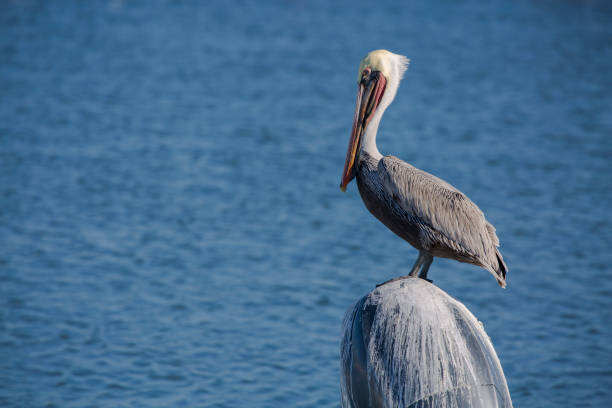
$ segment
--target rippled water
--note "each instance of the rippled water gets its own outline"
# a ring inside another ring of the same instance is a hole
[[[470,196],[496,225],[510,270],[507,290],[501,290],[484,269],[437,259],[429,272],[436,284],[466,304],[484,324],[502,361],[515,407],[612,405],[612,241],[610,207],[612,200],[612,7],[604,1],[520,1],[512,2],[372,2],[361,4],[316,1],[226,2],[77,2],[60,5],[31,1],[4,2],[0,11],[0,406],[116,406],[307,407],[339,405],[339,335],[344,310],[377,283],[408,271],[417,252],[391,233],[365,210],[353,183],[345,195],[338,188],[354,106],[356,67],[370,49],[387,48],[412,58],[411,67],[380,128],[379,147],[451,182]]]

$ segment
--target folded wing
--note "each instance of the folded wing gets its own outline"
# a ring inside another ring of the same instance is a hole
[[[378,171],[383,187],[406,216],[416,220],[421,224],[420,236],[424,249],[432,251],[434,256],[444,256],[444,250],[450,250],[454,256],[445,256],[468,262],[479,264],[487,268],[498,277],[502,274],[502,262],[498,261],[496,246],[500,245],[494,228],[485,218],[481,210],[464,194],[446,182],[428,173],[414,167],[393,156],[386,156],[381,159],[378,165]]]

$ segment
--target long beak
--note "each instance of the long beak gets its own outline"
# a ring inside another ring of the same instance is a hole
[[[355,176],[355,164],[359,149],[363,133],[368,124],[382,97],[386,84],[385,77],[377,71],[371,74],[369,78],[364,78],[359,85],[357,95],[353,124],[341,180],[340,188],[344,193],[348,184]]]

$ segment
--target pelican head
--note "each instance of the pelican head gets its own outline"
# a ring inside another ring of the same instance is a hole
[[[409,62],[406,57],[392,53],[386,50],[376,50],[371,52],[360,62],[357,80],[358,86],[356,104],[352,129],[340,186],[341,190],[345,191],[348,184],[355,176],[355,166],[362,148],[362,139],[368,139],[365,144],[375,146],[375,137],[379,121],[384,111],[394,98],[400,82]],[[372,129],[367,128],[372,123]]]

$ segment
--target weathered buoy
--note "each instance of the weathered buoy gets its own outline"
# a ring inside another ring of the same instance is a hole
[[[465,306],[434,285],[420,278],[406,277],[386,283],[366,295],[347,311],[343,324],[343,336],[341,344],[341,382],[342,406],[346,408],[372,407],[437,408],[477,408],[512,407],[510,395],[501,365],[489,338],[482,325]]]

